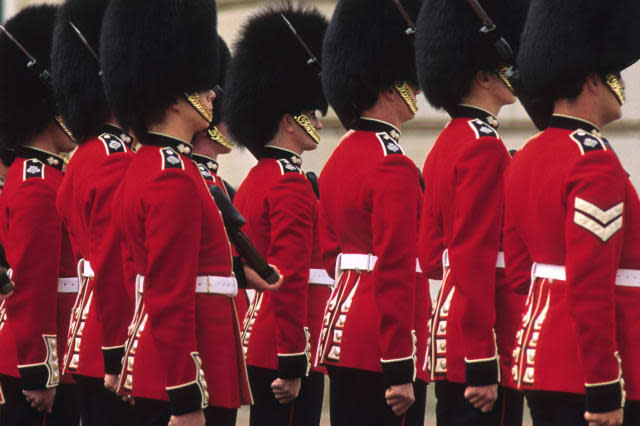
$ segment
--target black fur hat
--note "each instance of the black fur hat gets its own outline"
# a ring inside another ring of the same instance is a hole
[[[231,58],[231,53],[227,44],[222,37],[218,35],[217,41],[218,43],[218,80],[215,84],[224,90],[226,82],[226,76]],[[210,127],[211,129],[221,123],[224,119],[224,94],[216,96],[213,102],[213,117]]]
[[[217,77],[217,55],[216,6],[214,0],[111,0],[104,18],[100,41],[100,53],[105,91],[110,108],[122,126],[139,134],[146,132],[148,123],[161,119],[164,111],[187,93],[199,92],[215,88]]]
[[[255,154],[275,136],[280,121],[285,114],[299,114],[306,110],[320,110],[325,114],[328,107],[322,91],[318,67],[308,63],[309,55],[287,25],[281,14],[287,18],[316,57],[321,61],[322,42],[328,23],[326,18],[316,9],[285,2],[279,5],[266,8],[253,15],[245,25],[236,44],[225,87],[225,122],[234,139]]]
[[[55,102],[51,88],[42,82],[35,71],[27,68],[28,58],[4,33],[0,33],[0,144],[5,148],[14,148],[25,144],[48,127],[56,116]],[[26,8],[5,23],[5,27],[36,59],[40,65],[46,69],[50,69],[50,53],[55,16],[57,7],[49,5],[42,5]]]
[[[499,56],[492,40],[480,33],[480,28],[484,25],[466,0],[425,0],[418,19],[416,35],[416,59],[421,90],[430,104],[435,108],[449,110],[459,104],[462,97],[468,93],[473,79],[478,71],[496,71],[502,67],[514,65],[505,63]],[[496,32],[507,41],[514,53],[514,60],[518,50],[520,37],[525,24],[529,0],[478,0],[496,26]]]
[[[565,87],[583,82],[587,75],[594,72],[604,75],[621,71],[637,61],[640,56],[640,26],[640,3],[636,0],[532,0],[531,6],[522,38],[518,61],[524,86],[527,92],[547,98],[549,102],[564,97],[570,97]]]
[[[414,46],[414,35],[406,33],[409,26],[392,0],[339,0],[324,40],[323,83],[325,95],[345,126],[349,127],[359,116],[362,112],[375,104],[381,91],[392,87],[395,82],[407,82],[417,87]],[[414,23],[423,0],[400,0],[401,4]]]
[[[109,2],[108,0],[67,0],[61,7],[56,21],[51,58],[55,97],[59,111],[76,139],[81,143],[93,137],[97,136],[110,114],[100,76],[100,65],[69,23],[73,23],[87,40],[90,47],[98,54],[100,33],[103,17]]]

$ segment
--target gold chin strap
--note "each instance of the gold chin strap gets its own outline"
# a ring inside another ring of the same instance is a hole
[[[213,119],[212,115],[203,104],[200,97],[197,93],[190,93],[192,94],[185,93],[185,96],[188,101],[200,114],[206,121],[210,123]]]
[[[61,116],[56,116],[55,118],[56,122],[62,131],[74,142],[76,142],[75,138],[66,124],[63,120]]]
[[[615,95],[620,105],[624,105],[626,98],[625,91],[623,87],[617,74],[610,73],[605,76],[605,83]]]
[[[320,137],[319,133],[312,123],[308,116],[304,114],[298,114],[300,115],[293,116],[296,121],[307,133],[314,141],[316,144],[320,144]]]
[[[228,149],[232,150],[234,147],[233,143],[223,134],[219,131],[218,127],[208,128],[207,133],[210,139]]]
[[[507,71],[511,68],[510,67],[503,67],[497,71],[497,74],[500,78],[511,91],[515,96],[515,91],[508,77],[507,76]]]
[[[417,101],[412,90],[407,82],[401,82],[399,81],[394,83],[394,87],[400,95],[407,105],[413,114],[415,114],[418,112]]]

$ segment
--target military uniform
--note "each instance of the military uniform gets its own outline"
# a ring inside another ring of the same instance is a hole
[[[0,37],[0,56],[3,66],[0,72],[0,137],[4,149],[13,151],[15,158],[9,169],[0,201],[0,240],[11,268],[10,275],[16,286],[14,292],[0,307],[0,382],[5,403],[0,410],[0,425],[73,425],[78,423],[77,395],[71,376],[62,374],[60,369],[72,307],[78,291],[78,282],[75,265],[67,231],[55,209],[56,192],[63,178],[64,159],[56,154],[29,146],[44,138],[52,138],[54,146],[74,146],[62,132],[63,122],[58,119],[49,79],[40,74],[41,79],[25,66],[27,60],[24,53],[4,33]],[[39,62],[35,67],[48,68],[52,34],[57,8],[53,6],[38,6],[25,9],[3,25]],[[51,415],[37,412],[26,399],[23,390],[42,390],[55,388],[56,395]]]

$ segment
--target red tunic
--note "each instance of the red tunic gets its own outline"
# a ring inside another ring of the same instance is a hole
[[[84,143],[77,149],[67,167],[65,177],[58,191],[56,204],[58,211],[70,233],[76,259],[84,258],[90,265],[95,277],[87,279],[80,278],[86,287],[76,305],[79,315],[73,318],[69,337],[72,344],[67,348],[66,367],[74,374],[101,378],[106,373],[119,374],[129,322],[132,318],[134,305],[133,295],[125,284],[121,248],[122,241],[112,221],[112,201],[116,190],[133,156],[126,143],[133,138],[114,126],[106,125],[101,136]],[[86,319],[82,318],[86,311]]]
[[[63,178],[64,159],[48,152],[26,147],[16,149],[17,158],[9,169],[4,189],[0,201],[0,241],[5,249],[8,261],[12,268],[12,278],[16,286],[14,294],[6,300],[0,313],[0,347],[2,351],[0,358],[0,374],[21,378],[23,389],[40,389],[57,386],[60,382],[59,363],[64,354],[66,336],[72,306],[76,297],[77,292],[59,292],[59,277],[73,279],[76,274],[75,264],[67,233],[55,209],[56,192]],[[71,382],[70,377],[63,377],[62,382]]]
[[[629,397],[639,399],[638,371],[634,366],[640,348],[637,330],[633,321],[638,319],[638,289],[615,286],[616,271],[619,267],[640,269],[639,225],[632,220],[640,214],[637,196],[615,154],[610,150],[593,125],[584,121],[564,116],[554,116],[548,129],[530,140],[514,158],[506,174],[505,183],[506,202],[504,247],[507,264],[523,263],[530,266],[532,262],[565,266],[566,279],[537,278],[531,285],[514,352],[513,377],[519,389],[569,392],[586,395],[587,411],[608,411],[621,407],[619,348],[624,350]],[[512,274],[510,265],[508,272],[513,287],[522,286],[525,279],[521,274]]]
[[[521,308],[525,296],[505,291],[504,266],[496,268],[501,242],[502,213],[504,204],[503,187],[503,175],[510,159],[509,154],[493,125],[497,126],[497,119],[482,109],[460,104],[452,114],[452,119],[437,139],[425,162],[423,172],[426,185],[422,210],[419,244],[419,256],[422,267],[431,279],[444,279],[431,319],[429,361],[431,379],[481,386],[501,382],[509,386],[509,375],[515,330],[519,324]],[[449,265],[443,274],[443,253],[447,249]],[[500,361],[500,372],[498,368],[498,354]]]
[[[307,317],[308,284],[312,252],[314,217],[318,202],[311,185],[299,168],[301,160],[295,153],[273,147],[265,147],[265,155],[251,171],[238,189],[234,203],[248,222],[242,229],[269,264],[276,265],[285,278],[280,291],[259,293],[250,306],[244,325],[243,340],[248,365],[278,371],[281,378],[303,377],[308,373],[310,352]]]
[[[320,177],[320,191],[322,195],[320,227],[321,243],[326,269],[333,274],[338,254],[371,254],[378,257],[372,272],[349,270],[336,277],[337,283],[326,309],[317,356],[317,364],[352,368],[383,373],[385,381],[389,385],[409,383],[416,377],[416,360],[418,377],[427,380],[424,368],[427,334],[427,314],[430,308],[428,283],[423,274],[416,274],[416,249],[418,224],[422,193],[418,169],[398,145],[399,131],[389,124],[377,120],[361,119],[357,124],[357,130],[348,132],[343,138],[324,167]]]
[[[222,189],[227,195],[231,197],[231,195],[227,189],[227,184],[218,174],[219,166],[216,160],[206,156],[193,153],[192,158],[196,164],[203,178],[208,186],[215,185]],[[239,289],[237,294],[234,298],[234,302],[236,307],[239,323],[243,324],[249,305],[249,300],[245,289]]]
[[[239,330],[233,299],[219,294],[196,293],[196,277],[201,276],[231,277],[232,273],[231,250],[220,214],[196,166],[190,158],[192,148],[189,144],[163,135],[148,133],[142,139],[143,145],[137,152],[122,181],[114,208],[114,220],[124,236],[125,246],[133,261],[136,273],[144,277],[144,289],[127,344],[119,391],[138,397],[170,401],[173,414],[183,414],[209,405],[233,408],[252,402],[240,343]]]

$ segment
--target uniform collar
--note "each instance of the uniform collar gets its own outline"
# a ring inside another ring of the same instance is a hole
[[[360,117],[356,122],[354,126],[354,130],[365,131],[369,131],[379,133],[387,133],[396,143],[400,141],[401,134],[400,130],[391,124],[382,120],[364,117]]]
[[[193,147],[190,143],[174,138],[170,136],[158,133],[151,132],[147,132],[144,139],[144,144],[148,145],[164,147],[169,147],[173,149],[177,152],[188,157],[192,157]]]
[[[466,118],[479,119],[485,123],[489,125],[495,130],[497,130],[500,124],[498,120],[494,115],[487,111],[481,108],[474,106],[466,104],[459,104],[450,112],[451,118]]]
[[[295,166],[301,167],[302,163],[302,158],[297,154],[292,151],[282,148],[274,146],[266,145],[262,153],[262,158],[266,158],[283,159],[290,161]]]
[[[116,126],[107,123],[101,128],[101,133],[107,133],[117,137],[126,144],[128,148],[131,148],[134,141],[134,138],[128,133]]]
[[[21,146],[15,149],[16,156],[28,159],[34,158],[40,161],[46,165],[48,165],[62,171],[65,163],[62,157],[44,150],[32,147],[26,146]]]
[[[202,165],[208,169],[211,174],[217,175],[218,170],[219,166],[216,160],[207,156],[199,154],[192,154],[192,160],[196,162],[196,164]]]
[[[581,129],[593,134],[594,135],[600,137],[600,129],[594,124],[586,120],[571,116],[558,114],[554,114],[551,119],[548,127],[553,128],[557,128],[569,130],[573,131],[576,130]]]

